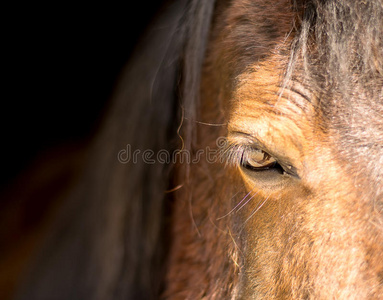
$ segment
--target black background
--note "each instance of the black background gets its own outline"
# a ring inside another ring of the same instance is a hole
[[[34,158],[48,149],[87,138],[97,126],[113,90],[114,85],[136,42],[164,1],[158,0],[138,3],[132,1],[124,3],[78,4],[68,2],[36,5],[30,4],[4,9],[6,20],[5,32],[2,37],[2,47],[6,54],[3,57],[3,72],[5,78],[2,95],[1,137],[1,186],[5,186],[32,162]]]

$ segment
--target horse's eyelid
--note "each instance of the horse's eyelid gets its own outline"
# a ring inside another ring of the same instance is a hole
[[[279,159],[274,155],[264,150],[256,145],[252,144],[228,143],[222,153],[222,158],[226,165],[237,166],[241,166],[244,153],[247,151],[252,151],[259,150],[263,151],[269,155],[276,160],[277,164],[279,164],[283,169],[285,173],[293,177],[300,179],[300,177],[297,170],[294,166],[289,163]]]
[[[262,151],[277,161],[277,160],[274,156],[263,150],[259,147],[252,145],[229,143],[223,153],[223,156],[225,163],[226,161],[226,165],[234,165],[238,166],[242,165],[243,158],[244,154],[248,151]]]

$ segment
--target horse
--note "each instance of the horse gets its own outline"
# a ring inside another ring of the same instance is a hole
[[[139,43],[119,82],[113,102],[98,133],[84,158],[86,166],[53,219],[46,236],[16,292],[17,299],[383,299],[383,0],[333,0],[178,0],[167,2]]]

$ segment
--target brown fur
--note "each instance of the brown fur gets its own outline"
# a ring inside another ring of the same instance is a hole
[[[365,181],[367,175],[345,167],[354,163],[357,171],[357,157],[345,163],[340,150],[335,145],[340,143],[338,130],[334,130],[321,106],[324,101],[323,90],[310,84],[302,61],[296,61],[293,74],[288,74],[288,81],[283,81],[289,59],[289,46],[295,34],[293,11],[288,2],[235,1],[225,9],[218,7],[220,14],[216,17],[205,67],[202,104],[199,120],[210,123],[228,123],[228,138],[233,140],[232,133],[240,131],[258,139],[267,150],[287,158],[298,169],[300,180],[287,179],[279,186],[270,186],[269,182],[255,181],[238,168],[223,170],[223,166],[204,164],[192,166],[184,188],[177,191],[173,224],[173,244],[170,258],[166,297],[174,299],[217,299],[228,298],[265,299],[378,299],[383,296],[383,252],[382,215],[371,204],[365,191],[371,189],[371,182]],[[225,129],[215,129],[198,126],[196,149],[204,147],[225,133]],[[231,210],[249,191],[254,198],[238,213],[216,221]],[[382,203],[381,195],[374,202]],[[242,179],[246,187],[238,183]]]

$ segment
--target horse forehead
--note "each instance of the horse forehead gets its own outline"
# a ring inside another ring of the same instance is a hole
[[[367,178],[374,186],[381,186],[381,179],[383,175],[383,97],[380,91],[368,86],[356,85],[350,88],[347,92],[334,89],[316,90],[305,79],[298,67],[291,83],[285,84],[282,76],[284,67],[283,60],[289,58],[276,55],[259,64],[254,64],[238,77],[234,95],[232,99],[233,107],[232,119],[245,127],[256,127],[265,120],[274,128],[279,128],[279,132],[292,137],[294,143],[305,144],[304,136],[312,137],[311,132],[316,131],[315,140],[309,138],[306,143],[322,144],[332,149],[333,159],[338,160],[341,166],[347,168],[351,177],[358,177]],[[257,130],[257,127],[247,131]],[[291,121],[296,127],[291,126]],[[301,130],[305,131],[301,135]]]
[[[300,68],[299,60],[291,77],[301,89],[293,91],[294,97],[287,97],[288,101],[280,101],[280,108],[290,110],[290,119],[302,122],[302,118],[308,123],[315,123],[314,131],[324,129],[328,136],[329,143],[333,149],[334,157],[341,159],[353,169],[360,168],[359,173],[364,171],[359,166],[369,166],[373,174],[373,178],[380,179],[383,167],[382,154],[383,140],[383,83],[374,75],[376,80],[370,85],[366,81],[358,80],[367,74],[349,74],[350,81],[345,80],[343,74],[335,74],[329,59],[328,64],[318,65],[316,70],[309,66],[313,76],[307,80],[304,68]],[[216,57],[224,57],[229,77],[237,83],[236,88],[240,85],[245,93],[240,101],[259,103],[263,98],[267,89],[274,90],[274,100],[278,98],[276,90],[284,86],[283,73],[290,58],[290,43],[296,33],[293,29],[293,22],[297,12],[293,12],[289,1],[276,1],[272,3],[260,1],[235,0],[218,19],[216,46]],[[300,116],[295,115],[293,108],[299,107]],[[331,49],[327,49],[323,53],[331,53]],[[255,71],[257,64],[261,70]],[[314,117],[306,118],[311,113]],[[275,60],[276,52],[279,60]],[[272,72],[265,72],[266,68]],[[331,78],[331,85],[327,79]],[[290,87],[285,87],[288,92]],[[370,172],[365,168],[364,172]],[[244,116],[249,113],[243,112]],[[372,161],[376,166],[372,166]]]
[[[336,155],[341,158],[350,173],[356,176],[363,176],[376,186],[382,186],[383,170],[383,94],[371,93],[361,87],[356,87],[353,93],[345,95],[338,95],[329,99],[322,99],[322,110],[326,115],[329,131],[329,137],[333,144]]]
[[[328,96],[322,96],[321,103],[321,109],[331,124],[332,128],[341,132],[343,135],[348,136],[347,132],[355,135],[355,142],[359,140],[364,143],[368,140],[371,142],[378,142],[382,143],[383,125],[383,92],[379,93],[370,93],[365,87],[356,87],[349,92],[338,95],[329,94]]]
[[[218,7],[213,24],[212,44],[211,55],[212,59],[223,59],[224,63],[220,66],[224,73],[228,73],[229,77],[233,79],[247,69],[252,63],[266,60],[270,54],[270,51],[291,40],[292,27],[294,22],[295,14],[290,8],[290,0],[265,1],[257,0],[233,0],[228,6],[226,1],[218,2],[223,8]]]

